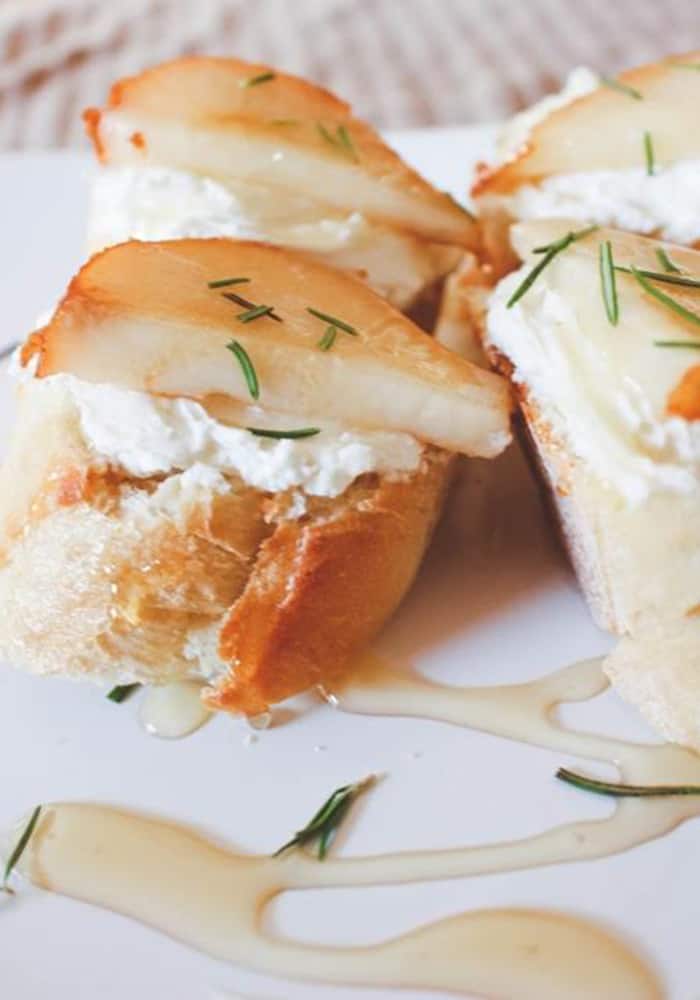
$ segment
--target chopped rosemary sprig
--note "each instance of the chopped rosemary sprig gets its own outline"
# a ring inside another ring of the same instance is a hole
[[[688,341],[668,340],[666,341],[654,341],[654,346],[665,348],[685,348],[693,350],[700,350],[700,341]]]
[[[599,78],[599,83],[609,88],[620,92],[636,100],[642,100],[643,96],[640,91],[616,79],[600,75]]]
[[[320,428],[312,427],[288,430],[281,430],[258,428],[248,427],[247,430],[254,435],[260,437],[283,440],[284,439],[301,439],[317,435],[321,432]]]
[[[356,160],[358,159],[355,147],[345,125],[339,125],[336,132],[338,140],[350,156]]]
[[[28,822],[7,861],[5,867],[2,887],[2,891],[9,894],[14,894],[14,890],[9,886],[8,881],[14,869],[21,858],[30,840],[39,819],[42,807],[41,805],[35,807]]]
[[[247,310],[254,310],[258,308],[256,304],[233,292],[225,292],[221,293],[223,297],[243,307]],[[268,316],[278,322],[282,322],[282,318],[274,312],[274,307],[264,307]],[[243,320],[245,323],[247,320]]]
[[[645,131],[643,140],[645,160],[646,172],[648,176],[653,176],[655,172],[655,160],[653,142],[651,134],[649,131]]]
[[[636,268],[632,265],[631,272],[644,291],[663,304],[687,321],[688,321],[700,327],[700,314],[693,312],[685,307],[676,300],[667,295],[654,285]]]
[[[602,293],[606,312],[609,321],[613,326],[617,325],[619,317],[619,305],[617,292],[615,270],[611,242],[607,240],[599,244],[599,267]]]
[[[109,691],[107,698],[113,702],[117,703],[121,703],[125,701],[129,698],[141,687],[141,683],[131,683],[133,684],[120,685],[116,686]]]
[[[245,323],[251,322],[264,316],[271,316],[273,310],[272,306],[261,304],[248,309],[242,313],[236,315],[236,317],[240,322]]]
[[[356,798],[374,784],[376,778],[372,775],[359,782],[341,787],[334,791],[304,828],[298,831],[291,839],[275,852],[273,857],[277,857],[289,849],[303,846],[313,841],[318,841],[318,858],[323,861],[342,822]]]
[[[274,80],[277,75],[272,71],[266,71],[259,74],[239,81],[239,85],[242,89],[246,89]]]
[[[300,123],[299,119],[287,118],[279,118],[277,119],[272,119],[267,123],[272,126],[288,126],[297,125]]]
[[[359,159],[355,146],[345,125],[338,125],[334,136],[322,122],[317,122],[317,129],[322,138],[329,144],[349,157],[357,163]]]
[[[211,289],[215,289],[250,282],[251,278],[241,277],[220,279],[208,282],[208,287]]]
[[[596,224],[577,231],[569,231],[561,238],[550,243],[535,247],[532,252],[536,254],[540,254],[547,253],[551,248],[563,249],[573,241],[577,241],[594,232],[600,227]]]
[[[673,263],[666,252],[662,247],[658,247],[655,251],[657,258],[666,273],[675,273],[679,274],[683,272],[677,265]]]
[[[234,340],[227,345],[227,349],[231,351],[239,362],[241,368],[249,390],[251,397],[257,400],[259,397],[259,383],[255,369],[251,360],[244,347],[238,341]]]
[[[597,229],[597,226],[591,226],[579,231],[569,231],[564,236],[550,244],[534,248],[533,252],[545,254],[542,258],[528,273],[513,293],[507,303],[507,308],[510,308],[518,302],[534,283],[541,273],[554,258],[558,254],[574,242],[584,237]]]
[[[319,348],[324,351],[328,351],[333,346],[338,332],[335,326],[330,325],[327,328],[322,338],[318,343]]]
[[[556,773],[557,778],[578,788],[600,794],[616,797],[666,797],[700,795],[700,785],[661,785],[643,786],[603,781],[591,778],[560,767]]]
[[[694,288],[700,288],[700,279],[694,278],[686,275],[655,271],[642,268],[637,268],[638,273],[646,277],[660,282],[673,284],[679,286]],[[615,270],[627,273],[632,273],[632,268],[624,266],[616,265]]]
[[[307,312],[319,319],[351,335],[358,336],[358,331],[349,324],[330,315],[315,309],[312,307],[307,307]]]

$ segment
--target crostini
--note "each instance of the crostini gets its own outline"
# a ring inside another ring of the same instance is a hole
[[[604,228],[577,230],[562,222],[529,222],[512,227],[513,246],[523,262],[521,268],[501,281],[491,297],[482,336],[493,365],[511,378],[529,436],[550,488],[580,581],[598,623],[615,633],[631,635],[656,624],[685,620],[700,606],[700,364],[700,252]]]
[[[271,704],[337,675],[393,612],[413,578],[439,513],[455,453],[494,456],[509,443],[509,391],[506,381],[450,353],[357,279],[301,254],[262,244],[212,239],[122,244],[98,254],[77,274],[50,322],[30,337],[22,352],[21,408],[10,450],[1,473],[0,655],[36,672],[87,676],[110,683],[161,682],[182,676],[200,679],[209,706],[254,716]]]

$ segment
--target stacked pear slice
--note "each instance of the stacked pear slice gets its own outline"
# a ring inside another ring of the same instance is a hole
[[[88,129],[101,160],[112,164],[157,165],[185,170],[229,183],[256,185],[295,193],[339,210],[363,213],[367,218],[406,230],[434,242],[470,247],[476,244],[476,227],[472,218],[446,194],[435,189],[393,152],[370,126],[352,116],[348,105],[305,80],[238,60],[192,57],[163,64],[113,86],[106,109],[90,109],[84,114]]]
[[[592,92],[553,112],[533,128],[525,145],[508,161],[482,176],[476,186],[475,193],[479,195],[510,193],[524,184],[532,184],[552,175],[603,170],[618,170],[645,166],[644,139],[646,133],[651,137],[656,162],[663,164],[700,159],[700,135],[697,110],[700,100],[700,50],[633,69],[620,75],[618,87],[601,85]]]
[[[490,457],[501,451],[509,440],[510,393],[504,380],[452,354],[356,279],[297,254],[262,244],[211,239],[150,243],[131,242],[111,248],[89,261],[74,279],[50,323],[31,338],[24,349],[24,363],[36,355],[38,378],[62,372],[96,383],[109,383],[150,393],[204,399],[223,396],[243,404],[257,403],[267,412],[290,414],[307,424],[332,420],[350,427],[399,430],[454,452]],[[252,400],[250,378],[227,347],[234,339],[246,354],[258,382],[258,397]],[[322,349],[329,328],[336,330],[331,348]],[[251,314],[251,307],[271,306],[275,313]],[[209,285],[240,278],[235,285]]]

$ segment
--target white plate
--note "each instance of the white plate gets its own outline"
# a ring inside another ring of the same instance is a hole
[[[269,851],[300,826],[333,788],[371,772],[387,772],[387,779],[367,798],[340,849],[344,854],[449,846],[518,837],[569,819],[604,813],[609,805],[559,785],[551,776],[562,758],[552,753],[432,722],[350,716],[321,705],[263,733],[256,744],[245,746],[246,724],[221,717],[190,739],[169,744],[147,737],[137,725],[133,703],[115,707],[96,688],[0,671],[2,761],[0,787],[0,829],[38,801],[99,800],[182,820],[251,851]],[[387,633],[387,646],[448,684],[521,681],[606,649],[610,641],[594,628],[540,508],[538,495],[516,450],[496,463],[470,463],[417,583]],[[660,970],[672,1000],[697,1000],[697,828],[689,823],[667,838],[606,860],[465,880],[382,889],[317,891],[285,896],[273,908],[270,920],[279,931],[321,943],[359,943],[379,940],[432,919],[483,905],[549,907],[587,917],[623,936]],[[202,1000],[238,996],[283,1000],[425,998],[430,994],[329,988],[276,981],[217,963],[124,918],[28,889],[0,908],[0,992],[13,1000],[167,997],[171,1000]],[[35,154],[0,158],[2,343],[24,334],[40,310],[51,304],[81,259],[87,159],[75,154]],[[401,151],[438,185],[459,194],[468,165],[489,143],[488,129],[400,133],[392,137]],[[588,707],[569,710],[593,728],[633,737],[649,736],[631,710],[610,693]],[[2,382],[2,427],[7,427],[7,384]]]

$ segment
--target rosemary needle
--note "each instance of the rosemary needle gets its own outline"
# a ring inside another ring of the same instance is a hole
[[[686,275],[655,271],[642,268],[637,268],[638,273],[648,278],[661,282],[686,287],[700,289],[700,279]],[[632,273],[631,267],[616,265],[615,270],[627,273]]]
[[[540,261],[533,267],[513,293],[507,303],[507,308],[510,308],[518,302],[534,283],[541,273],[554,258],[558,254],[574,242],[583,238],[598,228],[594,225],[578,231],[569,231],[564,236],[550,244],[534,248],[533,252],[544,255]]]
[[[678,301],[667,295],[654,285],[636,268],[632,265],[631,272],[644,291],[687,321],[700,327],[700,315],[686,308]]]
[[[246,277],[234,277],[221,279],[208,282],[208,287],[211,289],[215,289],[250,282],[251,279]]]
[[[8,859],[5,867],[2,887],[2,891],[11,894],[14,892],[8,884],[8,880],[14,869],[21,858],[33,833],[38,821],[41,811],[42,806],[40,805],[35,807],[25,828]]]
[[[611,242],[607,240],[599,244],[599,266],[603,299],[608,320],[613,326],[617,325],[619,317],[619,306]]]
[[[591,778],[560,767],[556,773],[557,778],[578,788],[599,794],[617,797],[666,797],[700,795],[700,785],[663,785],[643,786],[603,781]]]
[[[343,786],[335,790],[323,804],[305,827],[295,833],[293,837],[274,853],[273,857],[277,857],[289,849],[302,846],[313,841],[318,841],[318,856],[321,861],[326,857],[327,851],[355,799],[375,782],[376,777],[372,775],[359,782]]]
[[[130,684],[114,686],[107,695],[107,698],[113,702],[117,703],[121,703],[128,699],[141,687],[141,683],[134,683]]]
[[[657,247],[655,252],[658,259],[665,272],[672,273],[682,273],[680,268],[672,262],[665,250],[661,247]]]
[[[345,125],[338,125],[334,136],[322,122],[316,122],[317,130],[324,141],[352,159],[357,162],[359,158],[355,147]]]
[[[312,427],[288,430],[281,430],[258,428],[248,427],[247,430],[255,436],[281,440],[286,439],[301,439],[317,435],[321,432],[320,428]]]
[[[700,350],[700,341],[689,341],[667,340],[662,341],[654,341],[654,346],[664,348],[674,348],[696,350]]]
[[[242,306],[246,309],[251,311],[259,308],[256,304],[233,292],[221,292],[222,296],[230,301]],[[265,313],[272,319],[278,322],[283,322],[282,318],[274,312],[274,307],[265,307]],[[242,320],[245,322],[248,320]]]
[[[243,89],[247,89],[274,80],[276,75],[273,71],[266,71],[259,74],[239,81],[239,86]]]
[[[324,351],[328,351],[333,346],[338,332],[336,327],[330,324],[327,328],[322,338],[318,343],[319,348]]]
[[[248,387],[251,397],[257,400],[259,397],[259,383],[255,369],[251,360],[245,348],[237,341],[233,340],[227,345],[227,349],[235,356],[239,363]]]
[[[564,249],[571,241],[577,241],[594,232],[600,228],[596,223],[581,230],[568,232],[561,238],[551,243],[542,245],[534,248],[532,252],[536,254],[540,254],[545,253],[552,248]]]
[[[640,91],[618,80],[604,76],[599,76],[599,82],[603,85],[609,88],[617,91],[637,100],[642,100],[643,96]]]
[[[357,161],[358,159],[357,153],[355,147],[348,131],[345,125],[339,125],[337,129],[337,133],[338,142],[353,159]]]
[[[274,307],[261,304],[248,309],[244,312],[236,315],[236,317],[240,322],[245,323],[251,322],[264,316],[271,316]]]
[[[311,307],[307,307],[307,312],[319,319],[351,335],[358,336],[358,331],[349,324],[337,318]]]
[[[655,157],[652,137],[650,131],[645,131],[643,140],[646,170],[647,176],[653,176],[655,172]]]

